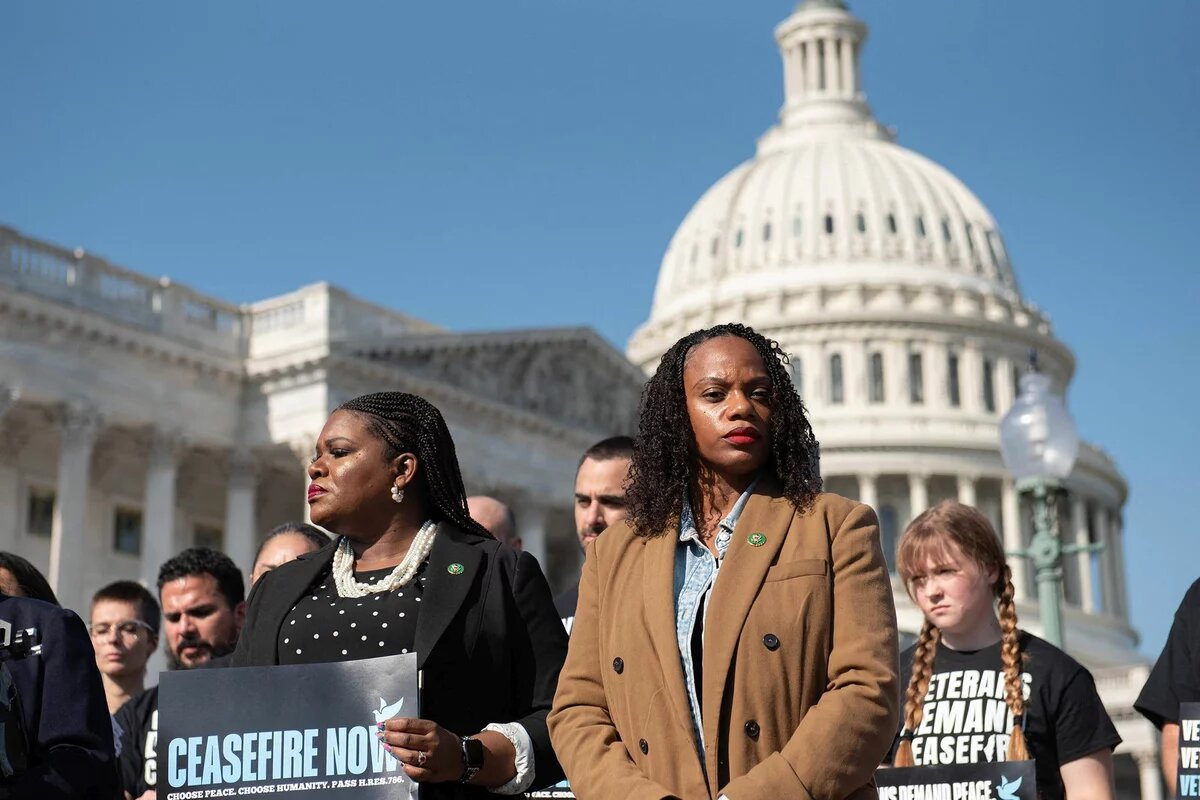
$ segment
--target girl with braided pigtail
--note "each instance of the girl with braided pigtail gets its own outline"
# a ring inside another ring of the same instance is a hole
[[[535,558],[498,542],[468,514],[465,488],[451,434],[439,410],[418,395],[383,391],[350,400],[334,411],[318,436],[309,470],[308,500],[312,522],[337,535],[333,543],[264,574],[251,593],[233,666],[297,665],[414,653],[424,677],[418,718],[396,717],[379,723],[378,738],[412,781],[420,783],[422,800],[518,794],[558,782],[563,776],[549,739],[546,720],[566,650],[566,634],[554,608],[549,587]]]
[[[922,513],[909,526],[898,543],[897,566],[909,594],[926,617],[917,642],[901,655],[902,682],[906,687],[901,728],[892,763],[896,767],[925,766],[1034,759],[1040,798],[1112,800],[1112,749],[1121,741],[1098,696],[1091,673],[1063,651],[1019,629],[1011,574],[1000,541],[987,518],[972,507],[947,500]]]

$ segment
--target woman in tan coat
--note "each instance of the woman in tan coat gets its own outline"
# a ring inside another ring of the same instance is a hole
[[[752,800],[873,798],[872,774],[890,747],[898,719],[897,640],[893,602],[874,512],[869,507],[819,491],[818,447],[777,345],[743,325],[729,324],[691,333],[672,346],[644,390],[638,438],[627,493],[629,517],[603,533],[588,547],[575,623],[549,721],[553,745],[580,800],[661,798]]]

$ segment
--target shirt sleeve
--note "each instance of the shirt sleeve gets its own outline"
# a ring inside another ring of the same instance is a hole
[[[147,788],[141,782],[143,771],[143,731],[137,712],[137,702],[139,698],[135,696],[120,707],[114,716],[114,722],[122,731],[118,752],[117,765],[122,787],[136,798]]]
[[[1114,748],[1122,741],[1100,698],[1091,675],[1085,668],[1079,667],[1069,679],[1058,694],[1059,700],[1053,719],[1053,727],[1059,766],[1102,750]]]
[[[1188,591],[1176,613],[1165,645],[1134,705],[1135,709],[1161,729],[1166,722],[1178,722],[1180,702],[1200,702],[1200,642],[1196,638],[1200,631],[1200,581],[1196,581]]]

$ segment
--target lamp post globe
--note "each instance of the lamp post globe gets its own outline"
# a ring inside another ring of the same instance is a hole
[[[1078,454],[1079,438],[1075,425],[1061,398],[1052,391],[1050,376],[1032,370],[1021,376],[1018,396],[1000,424],[1000,438],[1002,458],[1008,471],[1020,482],[1032,479],[1062,481],[1071,473]]]
[[[1061,604],[1062,556],[1068,552],[1078,552],[1080,546],[1064,546],[1060,540],[1058,502],[1065,493],[1064,481],[1071,473],[1078,455],[1079,443],[1078,433],[1061,397],[1053,392],[1050,377],[1037,371],[1035,358],[1031,357],[1030,369],[1020,380],[1018,396],[1000,424],[1001,454],[1006,467],[1015,478],[1017,492],[1029,498],[1032,506],[1034,534],[1027,548],[1013,555],[1030,559],[1035,568],[1043,637],[1055,646],[1064,647]]]

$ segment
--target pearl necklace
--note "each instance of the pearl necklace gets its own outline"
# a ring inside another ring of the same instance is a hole
[[[341,537],[333,559],[332,572],[339,597],[346,598],[362,597],[375,593],[389,592],[400,588],[409,583],[429,556],[438,527],[436,522],[429,520],[422,525],[413,540],[406,555],[387,577],[375,583],[360,583],[353,578],[355,555],[347,537]]]

